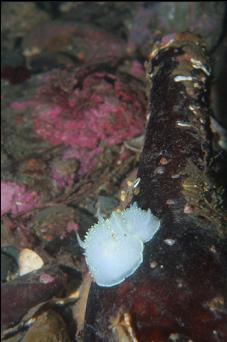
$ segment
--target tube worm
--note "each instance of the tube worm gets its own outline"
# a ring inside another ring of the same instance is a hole
[[[224,341],[227,337],[227,309],[224,298],[227,292],[225,246],[226,233],[225,229],[226,221],[222,200],[224,190],[217,185],[213,176],[215,172],[209,121],[208,90],[211,72],[210,61],[203,43],[198,36],[188,33],[168,35],[154,45],[147,63],[147,90],[149,98],[148,122],[144,147],[141,157],[138,175],[140,182],[134,199],[142,209],[149,210],[161,220],[159,229],[154,238],[145,244],[143,262],[137,270],[121,284],[110,288],[104,288],[92,284],[88,300],[85,321],[84,341],[183,341],[187,340],[200,341]]]

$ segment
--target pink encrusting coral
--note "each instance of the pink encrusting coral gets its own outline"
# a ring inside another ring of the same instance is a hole
[[[39,195],[34,191],[27,190],[25,186],[23,185],[18,185],[17,183],[9,181],[1,181],[1,216],[8,214],[8,213],[14,215],[12,216],[16,216],[19,214],[25,213],[36,207],[39,203]]]

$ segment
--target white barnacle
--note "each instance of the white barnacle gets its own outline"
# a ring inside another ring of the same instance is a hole
[[[193,68],[197,69],[201,69],[207,76],[210,76],[211,72],[209,66],[208,66],[204,64],[199,60],[198,60],[191,58],[190,60],[192,64]]]
[[[178,75],[179,76],[175,76],[174,79],[175,82],[180,82],[189,81],[193,81],[193,77],[192,76]]]
[[[79,245],[84,248],[86,261],[90,272],[96,282],[99,286],[110,287],[118,284],[122,282],[133,273],[139,267],[143,260],[143,253],[144,243],[152,239],[159,228],[160,224],[159,219],[152,214],[150,210],[143,210],[135,203],[127,209],[121,212],[116,211],[111,214],[110,218],[106,219],[101,218],[98,223],[92,226],[87,233],[83,242],[77,234]]]
[[[190,128],[191,127],[191,123],[189,122],[178,120],[177,119],[176,124],[177,126],[181,127]]]

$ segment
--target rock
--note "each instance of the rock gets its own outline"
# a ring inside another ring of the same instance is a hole
[[[42,259],[38,254],[31,250],[27,248],[23,248],[25,249],[22,249],[19,255],[18,264],[19,262],[19,272],[20,276],[22,276],[33,271],[40,269],[44,264],[43,260]]]

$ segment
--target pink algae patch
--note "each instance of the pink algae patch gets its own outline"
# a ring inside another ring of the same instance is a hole
[[[90,172],[95,166],[97,162],[97,158],[100,153],[102,152],[102,148],[98,147],[92,150],[90,149],[85,149],[69,147],[70,148],[66,149],[63,155],[63,160],[66,160],[72,158],[76,158],[76,159],[81,161],[81,165],[78,174],[79,176],[83,176]]]
[[[39,202],[39,198],[38,194],[34,191],[27,190],[25,186],[23,185],[19,185],[13,182],[7,181],[1,181],[1,216],[8,213],[12,214],[13,216],[17,216],[18,214],[25,213],[29,211],[37,206]]]
[[[136,77],[141,78],[139,77],[143,77],[145,76],[145,72],[144,68],[142,64],[136,60],[132,62],[131,71],[132,75],[134,75]]]
[[[162,44],[167,44],[171,42],[171,40],[177,39],[176,38],[177,35],[174,33],[166,35],[162,38]]]
[[[55,278],[49,274],[47,273],[42,273],[39,278],[40,283],[46,284],[51,283],[55,281]]]
[[[28,108],[28,107],[33,105],[34,101],[24,101],[20,102],[14,101],[16,102],[11,103],[11,108],[13,109],[20,110],[24,110]]]
[[[58,168],[54,167],[53,169],[52,167],[52,177],[58,185],[59,187],[63,188],[67,187],[71,187],[73,183],[74,178],[74,174],[73,173],[69,174],[71,173],[61,172]]]
[[[94,72],[77,79],[75,74],[63,71],[60,73],[50,73],[42,79],[43,84],[36,92],[35,97],[20,103],[12,103],[11,108],[22,110],[28,107],[32,109],[34,128],[38,136],[54,145],[62,144],[68,147],[62,159],[75,158],[81,163],[77,175],[83,176],[92,170],[97,163],[98,157],[103,150],[103,146],[109,146],[122,143],[122,142],[140,134],[143,132],[146,112],[146,101],[144,91],[139,87],[137,83],[126,80],[121,77],[108,72]],[[62,177],[57,170],[53,169],[53,177],[61,187],[66,185],[72,183],[72,179]]]
[[[80,147],[92,149],[96,148],[100,142],[104,142],[108,145],[118,144],[136,135],[140,134],[143,129],[144,123],[145,107],[142,100],[138,100],[138,94],[127,83],[120,80],[113,75],[103,72],[97,72],[88,76],[84,79],[82,87],[67,91],[59,85],[54,84],[53,80],[41,87],[37,95],[37,100],[33,107],[35,115],[34,120],[36,133],[43,138],[55,145],[62,143],[73,147]]]
[[[73,222],[68,222],[67,227],[66,225],[66,229],[67,233],[76,232],[78,231],[79,227],[79,225],[77,223]]]

